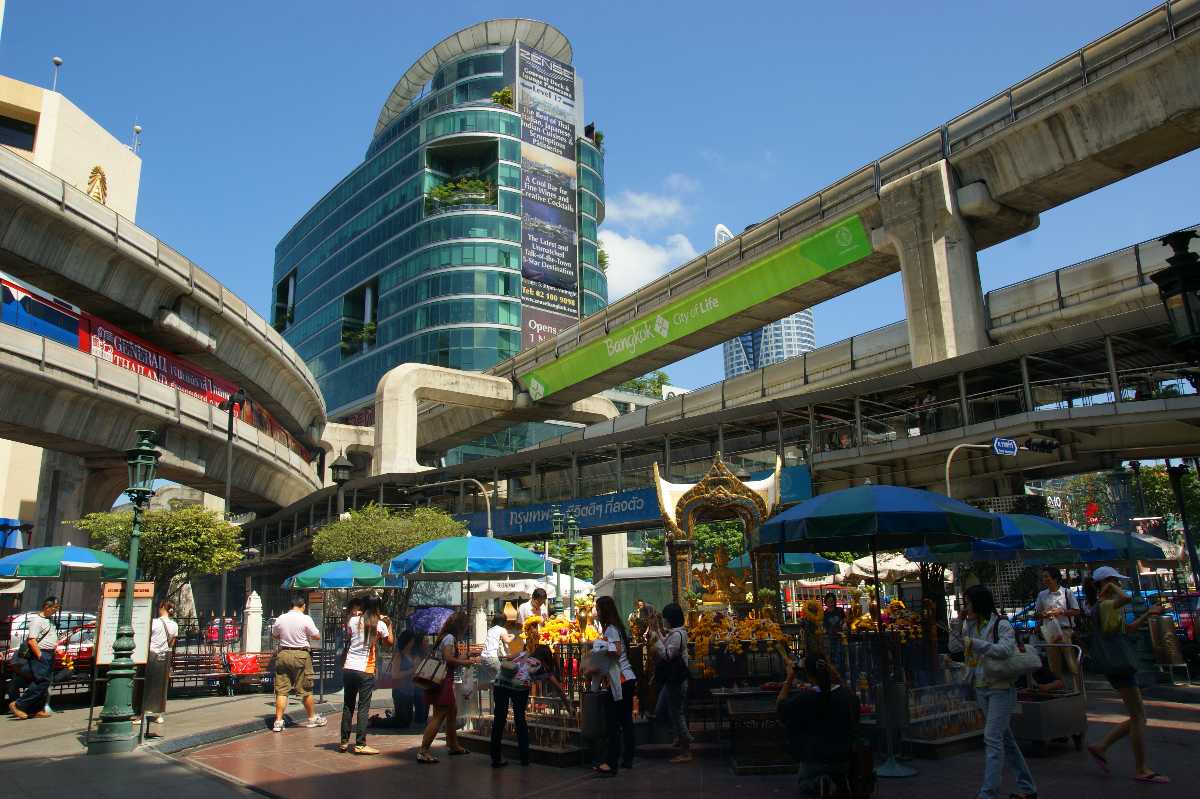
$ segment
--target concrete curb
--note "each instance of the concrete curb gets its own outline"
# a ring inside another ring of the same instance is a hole
[[[168,755],[172,755],[191,749],[258,732],[270,731],[272,715],[265,714],[259,718],[232,724],[228,726],[194,733],[177,737],[147,740],[140,748]],[[286,711],[284,717],[289,727],[296,727],[303,723],[307,718],[302,709]],[[325,702],[316,704],[316,710],[319,714],[328,715],[341,712],[341,705]],[[391,709],[392,703],[390,697],[386,700],[373,698],[371,706],[372,710]]]

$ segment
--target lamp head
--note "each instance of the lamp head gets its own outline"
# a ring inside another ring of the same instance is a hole
[[[135,447],[127,451],[128,486],[126,492],[135,505],[140,505],[149,499],[154,493],[153,486],[156,476],[157,463],[162,453],[155,449],[158,436],[155,430],[139,430],[137,433],[138,441]]]

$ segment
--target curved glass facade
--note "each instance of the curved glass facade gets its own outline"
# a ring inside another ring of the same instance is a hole
[[[311,367],[324,394],[331,420],[345,419],[373,405],[375,389],[384,372],[402,363],[417,362],[480,371],[517,354],[522,346],[522,122],[519,113],[490,99],[513,81],[505,78],[504,47],[483,47],[441,65],[419,96],[372,139],[363,162],[328,192],[280,240],[275,250],[273,324]],[[579,312],[591,314],[607,305],[607,280],[601,265],[597,228],[604,218],[604,156],[590,127],[576,142]]]

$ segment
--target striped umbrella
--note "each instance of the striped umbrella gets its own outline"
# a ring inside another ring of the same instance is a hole
[[[812,553],[791,552],[784,554],[778,565],[780,576],[784,578],[839,574],[838,565],[833,561]],[[744,553],[729,562],[729,568],[744,570],[752,567],[748,554]]]
[[[387,574],[392,577],[403,576],[410,580],[514,579],[522,577],[541,577],[547,574],[547,562],[543,557],[515,544],[496,538],[466,535],[435,540],[415,547],[393,558],[388,565]]]
[[[341,561],[333,561],[320,564],[287,578],[283,583],[283,587],[289,589],[341,589],[359,587],[375,587],[384,586],[387,581],[379,565],[345,559]]]
[[[21,551],[0,560],[0,577],[23,579],[71,580],[99,580],[124,578],[128,571],[128,564],[109,553],[68,544],[64,546],[43,547]]]

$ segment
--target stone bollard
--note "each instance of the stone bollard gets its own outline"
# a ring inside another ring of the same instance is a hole
[[[246,601],[243,618],[242,653],[258,653],[262,651],[261,642],[263,615],[262,601],[257,592],[251,591]]]

